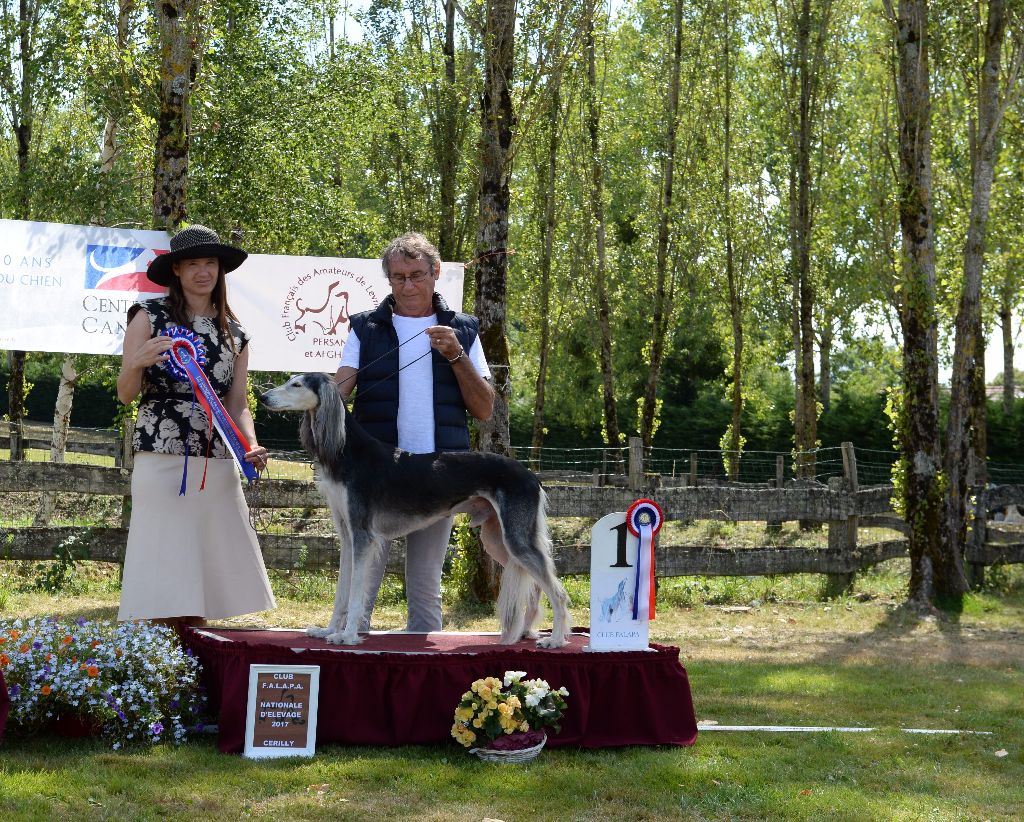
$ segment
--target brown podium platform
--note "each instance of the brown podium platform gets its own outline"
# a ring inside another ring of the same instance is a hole
[[[436,744],[451,741],[450,730],[458,700],[474,680],[486,676],[502,677],[506,670],[520,670],[570,691],[561,733],[549,737],[548,746],[574,745],[591,748],[636,745],[693,745],[697,729],[688,679],[676,647],[652,645],[650,651],[586,652],[586,630],[575,629],[568,646],[555,650],[538,649],[532,640],[503,647],[495,633],[372,633],[357,647],[334,646],[294,630],[254,630],[207,628],[189,630],[184,641],[201,662],[211,710],[219,719],[219,749],[234,754],[243,750],[249,669],[250,664],[296,664],[321,666],[317,736],[317,744],[374,745]]]

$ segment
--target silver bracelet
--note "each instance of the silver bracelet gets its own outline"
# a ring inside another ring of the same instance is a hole
[[[455,357],[451,359],[447,359],[448,364],[453,364],[460,360],[464,355],[465,357],[465,352],[464,348],[460,344],[460,351]]]

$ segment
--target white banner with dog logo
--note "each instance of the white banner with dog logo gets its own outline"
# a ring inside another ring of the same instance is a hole
[[[97,354],[120,354],[128,309],[137,300],[158,296],[165,291],[148,280],[145,273],[149,261],[169,249],[169,235],[163,232],[0,219],[0,289],[6,309],[0,316],[0,349]],[[376,307],[390,291],[378,259],[307,257],[251,254],[243,265],[227,277],[230,306],[252,336],[249,369],[290,372],[335,371],[348,332],[350,315]],[[443,263],[436,289],[454,310],[462,306],[464,269],[461,263]]]

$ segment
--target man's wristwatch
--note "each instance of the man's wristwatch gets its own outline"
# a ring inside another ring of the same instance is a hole
[[[452,359],[447,359],[448,364],[453,364],[460,360],[461,358],[465,356],[465,352],[464,348],[460,344],[460,349],[458,354]]]

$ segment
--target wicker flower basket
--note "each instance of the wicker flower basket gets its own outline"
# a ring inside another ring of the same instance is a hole
[[[470,748],[470,753],[475,754],[481,761],[509,764],[519,764],[531,761],[538,756],[546,744],[547,737],[545,733],[540,742],[530,747],[509,750],[489,748]]]

